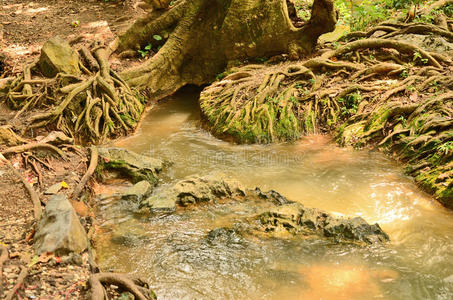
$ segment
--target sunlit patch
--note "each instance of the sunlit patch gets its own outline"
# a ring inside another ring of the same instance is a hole
[[[107,21],[101,20],[103,21],[97,21],[88,23],[83,25],[82,27],[85,28],[95,28],[104,27],[108,27],[108,25]]]
[[[40,13],[41,13],[48,10],[48,7],[42,7],[38,8],[31,8],[24,10],[20,9],[14,12],[17,14],[30,15],[34,15]]]
[[[371,299],[376,298],[382,299],[384,296],[379,286],[379,282],[384,283],[392,282],[398,278],[398,273],[392,270],[387,269],[377,270],[371,270],[362,266],[346,265],[334,265],[323,264],[300,268],[299,272],[309,287],[300,294],[299,299],[309,300],[314,299],[319,299],[328,300],[332,299],[339,300]]]
[[[1,50],[8,56],[13,58],[16,57],[25,56],[33,53],[39,51],[40,47],[38,44],[30,45],[26,47],[21,45],[15,44],[10,44]]]
[[[2,9],[5,10],[9,10],[13,9],[22,8],[23,6],[23,4],[9,4],[11,5],[6,5],[2,6]]]

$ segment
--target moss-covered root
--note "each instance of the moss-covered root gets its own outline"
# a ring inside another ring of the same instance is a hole
[[[300,105],[298,99],[309,90],[315,80],[315,75],[300,63],[298,64],[288,64],[266,68],[258,65],[249,65],[236,70],[230,75],[206,88],[201,94],[200,99],[201,111],[213,133],[220,136],[228,136],[240,143],[266,143],[276,141],[290,141],[298,138],[304,130],[304,126],[298,119]],[[308,126],[313,129],[312,125]]]
[[[361,146],[375,142],[378,146],[394,152],[402,159],[409,164],[407,172],[414,177],[417,184],[433,195],[446,206],[453,208],[453,92],[449,91],[414,104],[406,105],[395,102],[377,108],[364,119],[347,123],[340,128],[338,135],[341,144],[357,146]]]
[[[39,76],[44,73],[39,64],[34,63],[25,67],[23,74],[11,81],[3,98],[11,108],[19,110],[14,118],[22,117],[25,129],[49,126],[62,131],[80,142],[98,143],[108,138],[118,136],[126,133],[135,127],[144,109],[144,99],[135,91],[116,73],[109,67],[106,49],[102,44],[94,44],[91,51],[86,49],[80,51],[82,58],[78,63],[83,73],[75,75],[66,73],[62,71],[52,78],[44,78]],[[40,112],[30,118],[26,118],[26,113],[31,110],[36,110]]]

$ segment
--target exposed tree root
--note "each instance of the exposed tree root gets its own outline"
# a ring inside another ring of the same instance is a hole
[[[86,184],[95,171],[96,168],[98,164],[98,152],[97,148],[92,146],[90,149],[91,153],[90,163],[88,168],[86,172],[79,183],[74,190],[72,197],[73,200],[78,200],[79,197],[81,192],[85,188]]]
[[[117,286],[123,291],[127,291],[133,294],[136,299],[142,300],[146,300],[157,299],[152,291],[149,287],[146,282],[136,278],[132,278],[126,274],[114,273],[98,273],[92,275],[89,280],[89,284],[91,287],[91,300],[101,300],[108,299],[103,285],[110,285],[112,284]]]
[[[210,82],[223,71],[228,62],[249,57],[261,57],[284,53],[288,53],[292,59],[297,59],[312,52],[320,35],[334,30],[337,19],[337,14],[332,0],[314,0],[312,7],[312,18],[302,27],[294,27],[288,13],[287,0],[245,2],[240,0],[222,2],[206,0],[181,0],[159,15],[153,12],[137,22],[117,40],[117,52],[122,53],[132,50],[137,51],[151,44],[154,52],[156,43],[160,50],[143,65],[126,71],[121,74],[131,86],[147,88],[151,98],[158,99],[171,94],[184,85],[189,84],[201,85]],[[156,35],[162,38],[160,42],[153,39]]]
[[[321,56],[327,59],[334,57],[340,57],[348,53],[361,49],[371,49],[390,48],[395,49],[404,54],[407,54],[413,57],[415,53],[419,53],[423,59],[427,59],[427,63],[434,66],[438,68],[442,68],[442,65],[434,58],[432,54],[414,45],[402,42],[392,40],[380,39],[365,39],[352,42],[342,46],[336,50],[327,52]],[[451,61],[444,59],[443,63],[450,65]]]
[[[299,137],[301,132],[300,124],[297,120],[297,98],[310,89],[316,79],[312,71],[301,64],[289,64],[267,69],[262,66],[246,66],[217,83],[204,90],[200,97],[200,104],[203,114],[213,126],[214,132],[219,135],[230,135],[240,142],[247,143],[259,142],[264,143],[281,140],[293,140]]]
[[[144,108],[143,98],[126,83],[120,76],[110,69],[108,62],[108,53],[105,46],[100,43],[95,43],[90,50],[82,47],[79,51],[81,57],[80,68],[85,71],[86,76],[77,76],[60,73],[55,77],[50,79],[37,77],[35,80],[30,77],[37,68],[36,62],[25,67],[23,74],[10,82],[5,98],[10,107],[19,110],[15,117],[16,118],[33,109],[45,110],[23,121],[30,123],[28,128],[36,128],[46,126],[51,126],[80,141],[95,143],[105,140],[110,137],[124,134],[134,128]]]
[[[67,156],[58,148],[52,145],[45,143],[39,143],[33,142],[24,145],[16,146],[8,148],[2,151],[2,154],[5,155],[12,154],[16,154],[28,151],[34,149],[43,149],[50,150],[56,153],[62,158],[66,160],[67,160]]]

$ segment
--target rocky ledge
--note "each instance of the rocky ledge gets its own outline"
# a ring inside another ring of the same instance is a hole
[[[195,206],[201,204],[209,204],[228,203],[228,201],[249,201],[258,207],[260,202],[267,204],[261,209],[257,209],[257,214],[244,216],[241,220],[243,224],[234,227],[254,234],[258,232],[273,237],[279,237],[283,234],[312,236],[332,239],[336,242],[356,242],[369,244],[389,241],[389,236],[376,224],[370,224],[360,217],[351,218],[334,216],[321,210],[313,208],[307,208],[300,203],[289,200],[284,196],[275,191],[263,192],[260,188],[246,189],[237,182],[220,175],[206,177],[192,176],[177,182],[169,187],[161,189],[148,198],[141,201],[141,207],[149,208],[151,213],[164,212],[174,212],[189,206]]]

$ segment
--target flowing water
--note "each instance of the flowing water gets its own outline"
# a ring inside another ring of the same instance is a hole
[[[185,90],[155,108],[145,117],[137,134],[121,141],[116,145],[141,153],[167,159],[174,162],[162,178],[159,189],[191,174],[204,175],[220,171],[249,187],[259,186],[264,190],[275,189],[292,200],[333,213],[362,217],[369,222],[378,222],[389,235],[391,240],[388,244],[363,247],[335,243],[325,240],[244,238],[233,233],[221,238],[206,237],[211,230],[232,225],[239,216],[259,210],[256,206],[244,204],[220,204],[169,215],[148,216],[134,212],[136,205],[118,200],[114,197],[101,200],[99,208],[100,219],[104,219],[97,244],[101,269],[135,273],[148,279],[160,299],[453,299],[453,213],[440,206],[430,197],[422,192],[403,174],[402,167],[380,153],[339,148],[326,136],[311,136],[291,144],[257,145],[236,145],[217,139],[201,128],[196,93]]]

